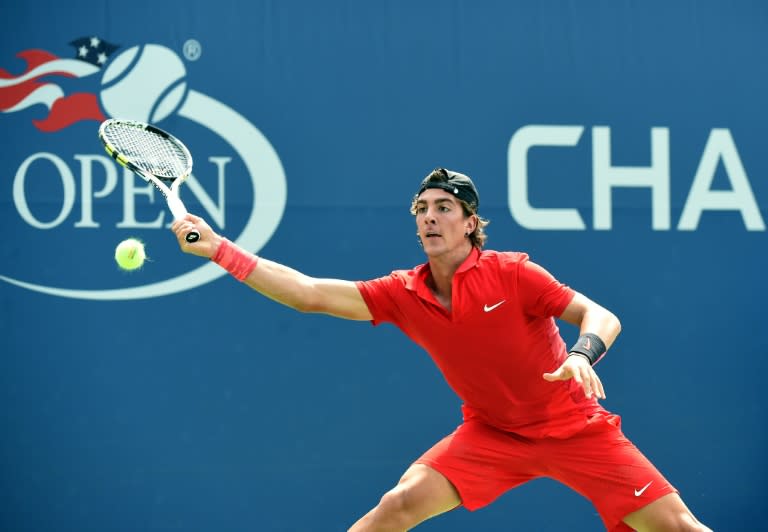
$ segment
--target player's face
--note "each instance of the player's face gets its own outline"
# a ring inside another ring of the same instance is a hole
[[[416,219],[418,234],[425,252],[431,257],[445,254],[467,245],[469,241],[466,235],[474,229],[474,222],[473,217],[465,217],[461,203],[450,193],[441,189],[427,189],[420,195],[416,205]]]

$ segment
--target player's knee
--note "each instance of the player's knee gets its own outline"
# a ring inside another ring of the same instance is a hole
[[[632,528],[641,532],[713,532],[699,521],[686,506],[677,494],[668,494],[634,513],[627,516],[625,522]]]
[[[384,494],[376,508],[376,513],[379,515],[377,520],[385,522],[391,525],[393,529],[406,530],[418,524],[421,520],[418,514],[418,506],[408,488],[402,485],[401,484]]]

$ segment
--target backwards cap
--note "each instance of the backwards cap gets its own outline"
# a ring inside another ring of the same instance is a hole
[[[423,180],[417,193],[416,197],[420,196],[426,189],[437,188],[445,190],[451,193],[458,198],[466,202],[476,211],[479,205],[479,195],[475,186],[470,178],[466,175],[442,168],[437,168],[428,176]],[[444,174],[448,179],[443,179],[432,177],[436,173]]]

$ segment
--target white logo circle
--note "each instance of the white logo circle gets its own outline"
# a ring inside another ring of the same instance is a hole
[[[202,126],[226,141],[241,159],[252,182],[251,212],[240,234],[233,239],[238,245],[250,251],[257,252],[267,243],[279,225],[285,209],[287,192],[285,174],[280,159],[269,141],[254,125],[232,108],[206,95],[193,90],[186,90],[183,101],[174,104],[178,109],[177,114]],[[196,269],[173,278],[151,284],[123,289],[89,290],[61,288],[40,285],[0,275],[0,280],[31,290],[55,296],[89,300],[122,300],[151,298],[181,292],[204,284],[226,275],[225,271],[212,263],[208,262]],[[119,65],[105,74],[106,83],[117,79],[116,84],[124,83],[125,76],[119,77],[129,64]],[[150,49],[155,57],[167,57],[167,50],[158,50],[158,45],[147,45],[144,49]],[[143,85],[132,79],[130,84],[137,89]],[[134,77],[135,66],[128,70],[128,76]],[[138,55],[139,49],[130,49],[129,55]],[[143,73],[148,75],[154,70],[148,67]],[[154,106],[155,113],[166,108]],[[115,105],[120,108],[120,100],[115,100]],[[131,96],[135,102],[137,96],[135,92]]]

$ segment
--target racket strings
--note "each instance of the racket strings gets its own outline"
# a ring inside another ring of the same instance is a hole
[[[185,150],[172,140],[151,131],[134,127],[121,127],[116,125],[105,132],[107,139],[123,157],[134,165],[162,179],[173,179],[183,175],[189,170],[189,159]]]

